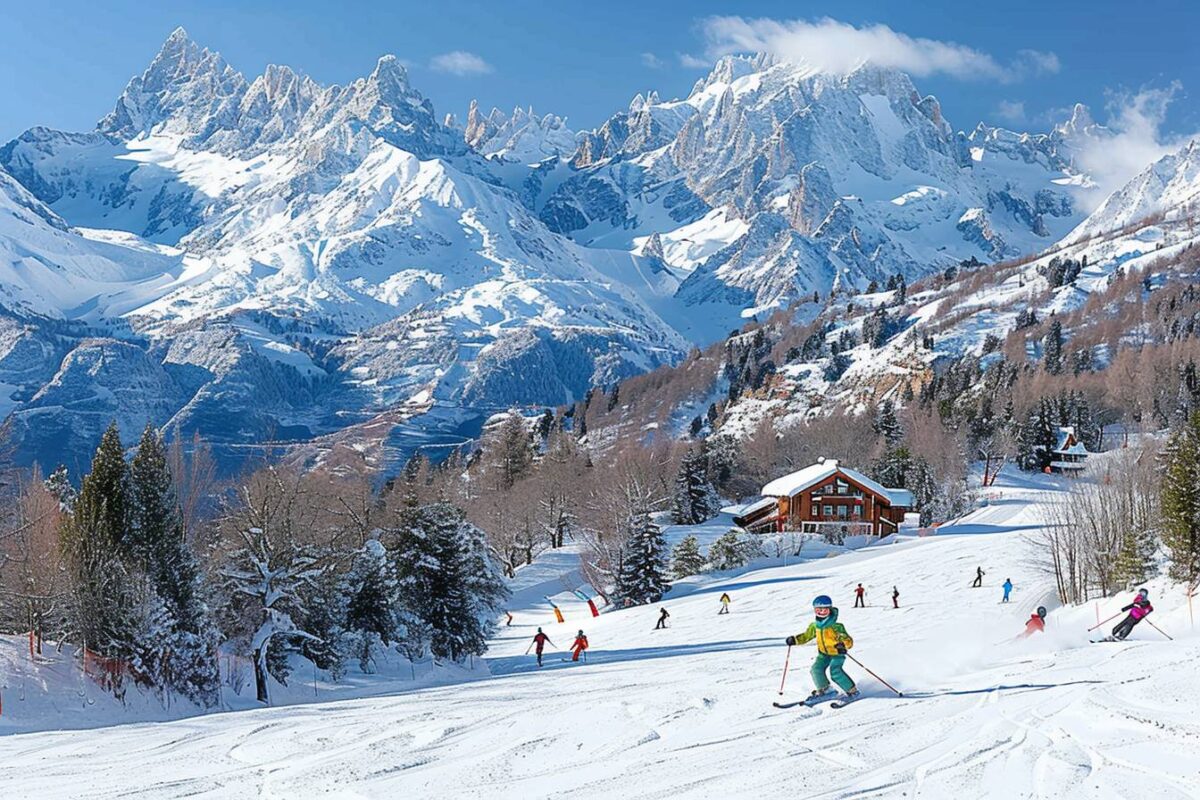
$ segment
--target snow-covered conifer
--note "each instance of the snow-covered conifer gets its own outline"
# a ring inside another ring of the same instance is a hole
[[[632,508],[628,521],[628,531],[622,553],[622,565],[617,577],[616,593],[619,598],[627,598],[638,604],[658,602],[670,587],[667,577],[667,546],[660,527],[653,520],[648,507]]]
[[[689,449],[681,461],[677,473],[672,508],[672,519],[677,524],[698,524],[710,518],[719,511],[720,504],[716,491],[709,481],[707,473],[707,460],[699,450]]]
[[[704,557],[700,552],[697,538],[693,535],[688,535],[681,540],[672,551],[672,574],[676,580],[685,577],[701,573],[704,569],[706,562]]]
[[[1200,576],[1200,412],[1193,412],[1186,425],[1173,435],[1164,453],[1164,467],[1162,479],[1162,515],[1163,519],[1162,540],[1170,556],[1170,576],[1192,586]]]
[[[740,568],[748,563],[753,554],[755,547],[754,543],[748,540],[746,531],[735,527],[730,529],[713,543],[709,548],[709,565],[712,570],[722,571]]]

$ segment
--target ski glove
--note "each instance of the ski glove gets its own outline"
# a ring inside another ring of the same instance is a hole
[[[835,645],[835,649],[839,655],[846,655],[847,651],[845,644],[842,642],[837,642]]]
[[[785,641],[786,645],[790,647],[790,646],[794,646],[797,642],[795,636],[788,636]]]

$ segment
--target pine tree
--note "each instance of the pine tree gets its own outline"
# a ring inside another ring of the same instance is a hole
[[[55,497],[58,501],[61,509],[66,512],[71,512],[77,499],[77,493],[70,481],[68,470],[65,465],[61,465],[45,479],[46,487]]]
[[[906,480],[913,466],[914,460],[910,450],[905,446],[899,446],[888,449],[871,467],[871,476],[885,486],[896,488],[905,488]]]
[[[694,535],[687,535],[672,549],[672,576],[677,580],[688,576],[700,574],[703,570],[706,562],[699,549],[698,541]]]
[[[715,490],[708,479],[706,457],[697,449],[689,449],[682,459],[677,473],[672,511],[673,522],[683,525],[699,524],[719,512],[720,503]]]
[[[1132,589],[1145,582],[1154,575],[1154,558],[1158,544],[1153,531],[1139,530],[1130,525],[1124,528],[1113,568],[1113,581],[1125,589]]]
[[[1162,541],[1170,556],[1171,562],[1169,572],[1172,578],[1193,585],[1200,576],[1200,412],[1193,412],[1186,425],[1173,435],[1164,453],[1165,465],[1163,476],[1161,501],[1163,518]]]
[[[544,447],[548,441],[552,431],[554,430],[555,423],[555,419],[553,411],[547,407],[539,418],[537,425],[537,432],[538,438]]]
[[[617,576],[616,595],[621,598],[626,598],[638,604],[657,603],[670,587],[667,577],[666,552],[666,543],[660,528],[653,520],[647,508],[634,508],[628,520],[628,534],[623,548],[621,568]]]
[[[1053,458],[1053,450],[1058,442],[1052,421],[1053,417],[1048,399],[1043,398],[1029,416],[1024,424],[1018,428],[1016,462],[1020,468],[1027,471],[1042,471],[1049,466]]]
[[[889,399],[884,401],[881,405],[874,425],[876,432],[882,435],[889,447],[895,448],[904,437],[904,430],[896,414],[893,402]]]
[[[463,511],[452,504],[441,502],[407,510],[402,519],[394,554],[399,598],[402,607],[423,623],[421,634],[427,635],[430,651],[435,657],[459,661],[470,655],[479,655],[486,651],[486,641],[495,626],[491,620],[508,592],[488,552],[483,532],[466,521]]]
[[[118,431],[114,422],[103,435],[92,462],[90,473],[84,477],[73,513],[67,518],[60,533],[63,550],[71,572],[73,601],[72,622],[78,636],[84,646],[102,655],[123,658],[129,655],[134,623],[132,610],[122,603],[132,595],[125,585],[130,579],[123,557],[127,554],[129,522],[128,472]]]
[[[342,577],[333,569],[326,569],[303,589],[298,627],[312,636],[301,639],[300,652],[318,668],[327,671],[336,681],[344,675],[347,651],[353,648],[346,631],[348,592]]]
[[[1063,363],[1063,338],[1061,322],[1055,319],[1051,324],[1048,332],[1043,338],[1043,361],[1046,371],[1056,375],[1062,373]]]
[[[713,543],[709,548],[709,564],[712,569],[722,571],[740,568],[748,563],[753,553],[753,544],[746,540],[744,530],[735,527],[730,529]]]
[[[167,653],[165,667],[171,687],[208,706],[217,700],[217,666],[212,655],[216,645],[199,592],[200,573],[193,554],[187,545],[173,480],[168,467],[166,447],[160,434],[148,423],[129,469],[129,555],[135,568],[147,576],[155,594],[165,607],[165,615],[158,615],[161,620],[169,620],[169,627],[159,629],[162,650]]]
[[[369,672],[376,651],[393,644],[402,637],[404,630],[398,605],[398,582],[394,567],[381,543],[373,538],[357,554],[345,582],[344,594],[348,599],[346,613],[346,628],[363,672]]]

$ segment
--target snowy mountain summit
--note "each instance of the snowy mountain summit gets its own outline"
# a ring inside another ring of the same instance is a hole
[[[1,192],[37,218],[32,226],[0,229],[0,252],[24,253],[33,234],[79,256],[44,259],[77,289],[12,273],[4,280],[4,305],[33,336],[53,319],[86,324],[76,340],[56,337],[37,367],[7,374],[7,408],[20,418],[55,376],[76,341],[117,336],[167,371],[169,397],[135,421],[110,404],[104,411],[130,426],[149,420],[231,443],[254,440],[266,429],[303,439],[339,429],[418,397],[466,420],[508,405],[566,403],[635,373],[679,360],[692,345],[711,342],[752,314],[901,275],[909,280],[967,259],[996,260],[1044,249],[1083,220],[1074,192],[1087,181],[1075,168],[1070,143],[1095,127],[1082,111],[1052,133],[1031,135],[982,126],[956,134],[934,98],[921,95],[904,73],[865,64],[848,75],[830,75],[765,56],[722,58],[683,100],[645,92],[595,130],[575,133],[556,115],[469,109],[465,128],[440,120],[397,58],[384,55],[367,77],[328,87],[279,65],[250,80],[178,28],[91,133],[32,128],[0,149]],[[255,409],[253,425],[230,424],[220,398],[239,397],[235,408],[250,409],[248,391],[215,391],[215,385],[251,386],[265,374],[280,388],[279,401]],[[82,413],[64,402],[35,410],[76,431]],[[183,353],[179,332],[205,342]]]

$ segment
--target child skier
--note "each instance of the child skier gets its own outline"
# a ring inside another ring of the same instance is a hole
[[[860,582],[855,589],[855,601],[854,608],[865,607],[865,602],[864,598],[865,590],[862,584]]]
[[[542,629],[539,627],[535,636],[534,636],[532,645],[536,647],[537,664],[540,668],[543,664],[543,654],[545,643],[553,644],[549,639],[547,635],[543,633]]]
[[[1010,594],[1013,588],[1013,585],[1010,578],[1007,578],[1002,586],[1003,590],[1003,597],[1001,602],[1006,603],[1010,602]]]
[[[1045,626],[1044,620],[1048,610],[1044,607],[1040,605],[1027,622],[1024,631],[1021,635],[1022,638],[1026,638],[1038,632],[1044,632]]]
[[[654,630],[666,628],[666,621],[670,616],[666,608],[664,607],[660,609],[660,616]]]
[[[1112,636],[1118,640],[1124,640],[1136,625],[1151,612],[1153,608],[1148,598],[1148,590],[1142,587],[1133,602],[1120,610],[1129,612],[1128,616],[1112,629]]]
[[[583,631],[580,629],[572,645],[572,661],[579,661],[581,654],[588,649],[588,641]]]
[[[786,645],[804,644],[816,638],[818,653],[810,672],[815,687],[809,699],[819,698],[830,690],[830,678],[845,692],[847,700],[856,698],[859,692],[854,682],[843,670],[847,650],[853,646],[853,641],[842,624],[837,622],[838,612],[829,596],[821,595],[813,600],[813,609],[816,618],[803,633],[787,637]]]
[[[723,593],[720,598],[720,602],[722,606],[721,610],[718,613],[718,615],[729,614],[729,604],[731,603],[731,599],[728,593]]]

